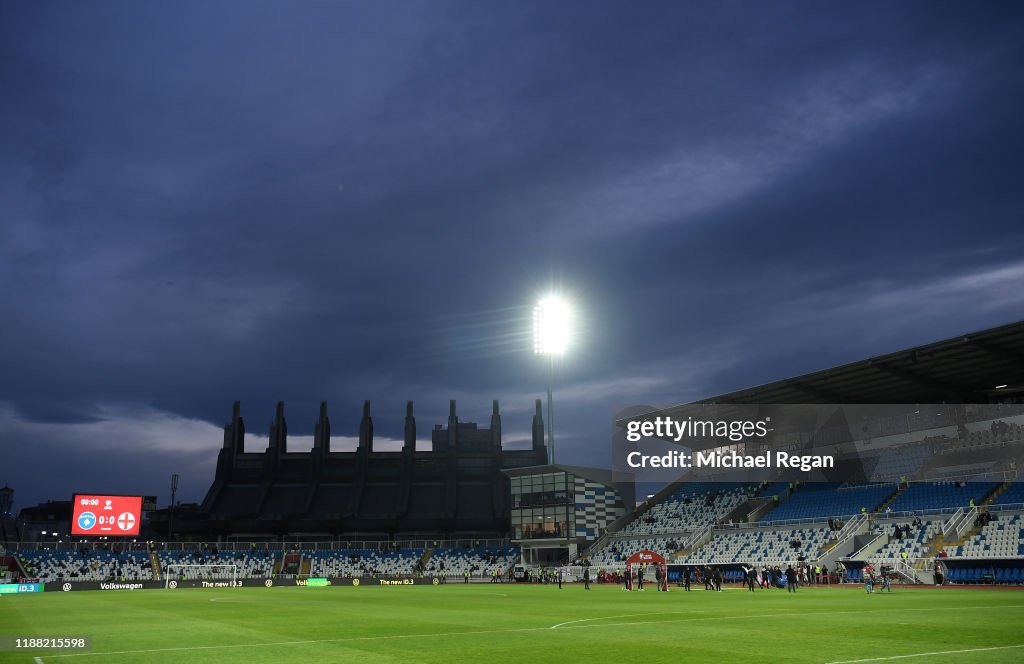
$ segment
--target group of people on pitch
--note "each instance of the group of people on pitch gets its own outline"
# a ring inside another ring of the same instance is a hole
[[[630,591],[635,588],[640,591],[644,591],[645,580],[645,576],[650,574],[649,567],[653,567],[653,574],[655,582],[655,586],[658,591],[668,591],[668,585],[667,572],[663,565],[657,564],[650,565],[646,564],[640,564],[631,568],[627,568],[626,572],[623,576],[624,584],[624,590]]]
[[[720,592],[723,578],[722,572],[720,568],[712,566],[703,566],[693,567],[687,566],[682,569],[679,581],[685,591],[690,591],[691,581],[703,580],[705,590],[718,591]]]
[[[889,568],[882,566],[878,572],[870,562],[869,562],[864,565],[862,571],[865,587],[867,593],[873,593],[876,583],[881,583],[880,592],[885,591],[892,592]]]

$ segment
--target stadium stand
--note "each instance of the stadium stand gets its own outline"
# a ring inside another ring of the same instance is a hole
[[[782,481],[769,484],[767,485],[757,492],[758,496],[770,498],[777,497],[782,498],[789,495],[791,483]]]
[[[1001,493],[993,500],[992,505],[999,505],[1024,504],[1024,482],[1018,481],[1010,484],[1006,490]]]
[[[650,506],[648,510],[626,525],[597,552],[591,552],[589,558],[591,564],[598,566],[614,566],[622,564],[632,553],[644,549],[656,552],[668,558],[675,554],[689,535],[718,522],[750,497],[756,488],[752,485],[743,483],[706,482],[686,484],[678,488],[658,503]]]
[[[416,570],[424,554],[423,549],[398,549],[385,551],[370,549],[351,549],[347,550],[317,551],[304,552],[311,561],[310,575],[320,577],[390,576],[401,575],[412,575]]]
[[[1012,557],[1024,555],[1024,523],[1020,514],[1011,516],[1006,515],[989,523],[962,545],[946,547],[946,551],[950,556],[975,558]]]
[[[685,560],[685,564],[706,564],[719,565],[752,561],[767,563],[778,563],[796,560],[801,557],[810,560],[816,558],[822,547],[829,541],[831,531],[826,527],[811,527],[806,528],[761,530],[745,529],[719,535]]]
[[[644,537],[622,540],[617,540],[589,559],[592,565],[612,566],[624,563],[629,556],[638,551],[643,550],[653,551],[667,558],[671,556],[679,549],[680,543],[678,537]]]
[[[927,544],[941,532],[942,521],[923,521],[920,527],[912,528],[909,536],[894,536],[894,525],[899,525],[902,533],[908,524],[890,521],[884,521],[874,524],[873,532],[880,535],[885,534],[889,535],[888,543],[870,557],[877,560],[902,558],[904,553],[908,559],[920,558],[928,553]]]
[[[41,549],[21,553],[19,557],[26,572],[30,577],[39,578],[45,582],[63,580],[87,581],[134,580],[147,580],[152,578],[151,564],[145,554],[137,552],[114,553],[107,551],[88,551],[82,552]]]
[[[472,575],[482,575],[486,576],[495,569],[499,569],[503,575],[519,558],[519,552],[516,547],[509,546],[505,547],[478,547],[458,549],[444,548],[434,549],[425,567],[428,572],[435,573],[445,572],[449,578],[456,577],[461,577],[468,571]]]
[[[895,512],[908,512],[932,510],[953,509],[970,506],[972,499],[976,505],[980,505],[984,498],[1000,485],[999,483],[987,482],[962,482],[951,481],[935,483],[927,482],[913,483],[890,503],[889,507]]]
[[[931,455],[931,447],[929,443],[922,442],[885,449],[880,453],[871,478],[874,482],[897,482],[903,477],[915,475]]]
[[[169,564],[208,565],[236,565],[238,578],[260,578],[272,576],[275,560],[282,555],[283,551],[277,550],[230,551],[219,551],[214,548],[206,550],[196,551],[162,552],[158,554],[162,570],[166,570]]]
[[[800,519],[843,517],[858,514],[864,508],[872,512],[898,489],[895,484],[876,484],[843,488],[834,483],[800,484],[787,500],[761,518],[761,522],[769,522]]]
[[[650,507],[646,512],[619,531],[623,535],[648,535],[693,532],[722,518],[749,497],[752,491],[749,485],[734,483],[695,483],[685,485],[674,492],[663,501]]]

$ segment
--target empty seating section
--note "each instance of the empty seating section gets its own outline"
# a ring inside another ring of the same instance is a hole
[[[749,562],[768,563],[779,563],[797,560],[799,556],[811,561],[816,558],[824,545],[829,542],[830,532],[827,527],[808,527],[793,529],[744,530],[722,534],[717,536],[696,552],[682,561],[686,564],[724,564]]]
[[[901,558],[904,552],[909,560],[926,556],[929,552],[927,544],[941,532],[942,521],[923,521],[920,528],[911,527],[910,535],[897,538],[894,534],[893,523],[898,524],[903,532],[908,524],[900,521],[887,521],[874,524],[874,532],[880,534],[888,534],[890,539],[879,551],[870,557],[881,560]]]
[[[988,494],[997,487],[999,483],[971,482],[966,483],[955,482],[926,482],[910,484],[889,506],[894,512],[950,509],[954,510],[961,507],[968,507],[972,500],[979,505]]]
[[[147,580],[152,578],[151,566],[147,554],[138,552],[113,553],[108,551],[69,552],[65,551],[35,550],[27,552],[20,556],[22,564],[30,577],[39,578],[45,581],[69,580],[80,581]]]
[[[762,516],[761,521],[766,522],[801,519],[826,519],[832,517],[845,517],[859,513],[863,507],[872,512],[897,490],[896,484],[875,484],[845,488],[841,488],[835,483],[800,484],[791,495],[775,509]]]
[[[926,443],[917,443],[885,449],[881,452],[871,477],[874,482],[897,482],[904,476],[912,478],[928,459],[931,455],[930,445]]]
[[[1019,584],[1024,583],[1024,568],[1018,566],[985,564],[979,565],[957,566],[948,568],[947,580],[956,583],[964,584],[981,583],[1012,584]]]
[[[506,574],[509,568],[517,562],[519,557],[519,551],[514,547],[475,547],[458,549],[448,548],[439,548],[434,550],[426,565],[427,573],[446,573],[448,577],[461,577],[468,571],[472,575],[489,575],[493,570],[498,569],[502,575]]]
[[[619,533],[623,535],[647,535],[690,532],[698,530],[721,519],[749,497],[751,490],[749,485],[734,483],[694,483],[685,485],[626,525]]]
[[[304,552],[304,556],[310,560],[310,575],[316,577],[338,577],[410,575],[414,573],[424,553],[424,549],[400,549],[385,551],[374,549],[348,549],[344,550],[316,551]]]
[[[983,527],[981,531],[959,546],[952,546],[946,547],[946,552],[951,556],[983,558],[1002,557],[1012,557],[1024,555],[1024,545],[1021,540],[1024,536],[1024,523],[1020,514],[1011,516],[1006,514],[992,521]]]

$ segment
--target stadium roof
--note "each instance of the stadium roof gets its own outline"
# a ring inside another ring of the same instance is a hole
[[[852,404],[869,403],[913,404],[918,403],[988,403],[1005,397],[1024,395],[1024,320],[1013,323],[827,369],[701,400],[695,403],[757,403],[761,404],[816,403]]]

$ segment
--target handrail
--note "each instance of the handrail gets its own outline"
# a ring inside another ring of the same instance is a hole
[[[709,534],[713,536],[713,532],[716,527],[712,524],[708,524],[700,530],[693,533],[688,539],[681,543],[678,548],[692,550],[696,543]]]
[[[944,522],[941,527],[941,531],[944,535],[951,532],[955,532],[959,520],[962,519],[964,512],[964,508],[960,507],[951,515],[949,519]]]
[[[850,537],[856,535],[862,524],[869,520],[868,519],[867,515],[861,514],[854,517],[844,524],[842,528],[836,533],[836,537],[837,545],[842,543]]]
[[[977,520],[978,514],[978,507],[973,507],[966,513],[960,523],[957,524],[955,532],[957,537],[961,537],[974,525]]]

